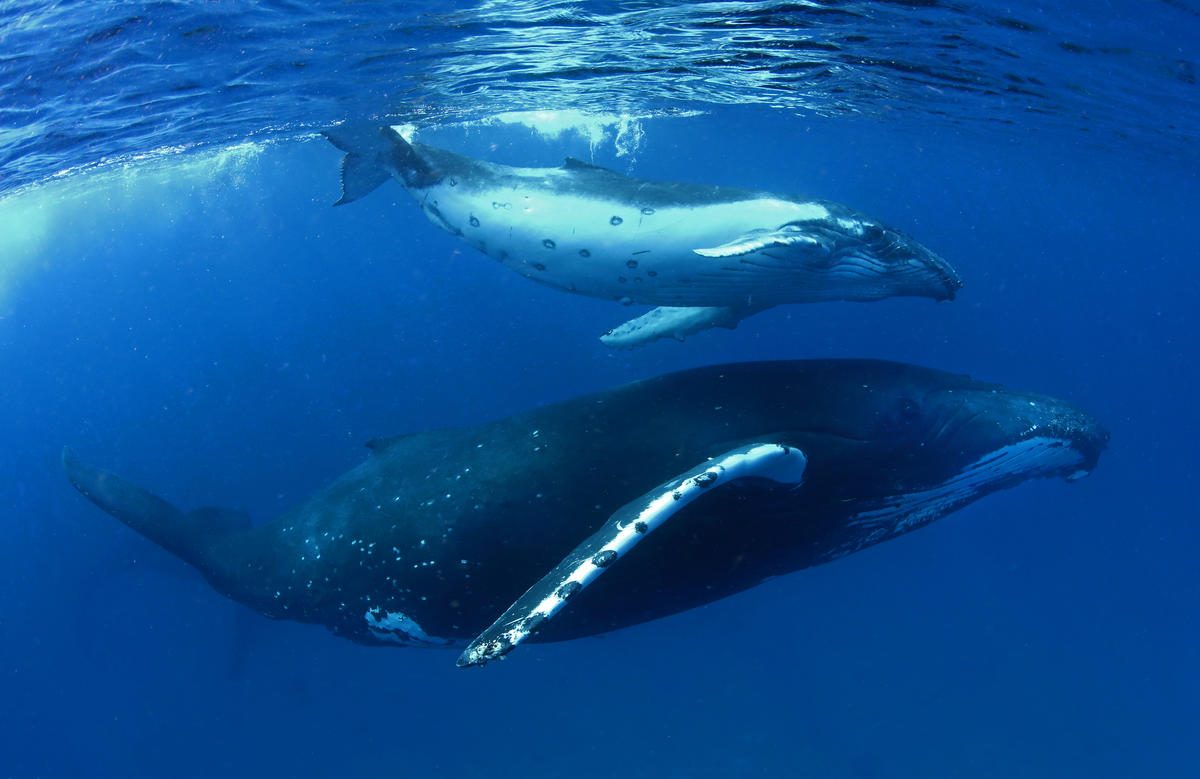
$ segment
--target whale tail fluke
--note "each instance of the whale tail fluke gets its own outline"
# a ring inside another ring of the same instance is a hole
[[[210,578],[227,566],[214,555],[214,542],[248,531],[251,526],[250,517],[243,512],[207,507],[186,514],[168,502],[112,473],[81,462],[71,447],[64,447],[62,461],[69,480],[76,489],[93,503],[141,535],[182,559]]]
[[[396,130],[387,126],[342,126],[321,131],[323,135],[336,147],[346,153],[342,161],[342,195],[333,205],[341,205],[360,199],[394,176],[407,187],[422,188],[437,183],[443,177]]]
[[[333,205],[342,205],[360,199],[371,192],[390,178],[390,173],[371,158],[348,152],[343,158],[341,164],[341,173],[342,195]]]

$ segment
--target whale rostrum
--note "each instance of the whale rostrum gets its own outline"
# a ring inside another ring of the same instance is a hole
[[[809,360],[716,365],[635,382],[472,427],[430,431],[371,441],[371,455],[297,508],[268,523],[250,527],[239,512],[208,508],[186,512],[65,450],[63,460],[69,480],[93,503],[198,569],[217,591],[269,617],[321,624],[341,636],[366,644],[459,648],[461,665],[479,665],[502,656],[526,640],[561,640],[599,634],[703,605],[783,574],[830,561],[922,526],[997,490],[1039,477],[1079,478],[1093,470],[1109,436],[1090,416],[1062,401],[917,366],[868,360]]]
[[[894,296],[917,296],[951,300],[962,283],[950,264],[905,234],[842,204],[735,188],[641,180],[570,158],[559,168],[512,167],[473,159],[420,143],[409,143],[392,127],[339,127],[323,132],[344,154],[340,204],[356,201],[392,177],[403,186],[435,224],[523,276],[558,289],[626,304],[660,307],[607,333],[601,340],[611,347],[632,347],[670,336],[678,339],[711,327],[732,328],[746,316],[780,304],[832,301],[872,301]]]

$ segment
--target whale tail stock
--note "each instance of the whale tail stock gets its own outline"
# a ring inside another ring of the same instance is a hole
[[[177,556],[200,571],[212,583],[233,581],[238,562],[233,552],[239,545],[228,543],[252,529],[248,515],[235,510],[206,507],[186,514],[166,501],[132,484],[110,472],[82,463],[70,447],[64,447],[62,461],[69,480],[81,494],[139,534]]]
[[[405,187],[422,188],[436,184],[443,177],[421,155],[418,151],[390,126],[355,126],[351,125],[327,129],[320,133],[336,147],[346,153],[342,161],[342,195],[333,205],[342,205],[362,198],[394,175]]]

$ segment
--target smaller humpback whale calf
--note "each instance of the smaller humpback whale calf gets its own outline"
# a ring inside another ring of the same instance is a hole
[[[391,177],[399,181],[434,223],[523,276],[566,291],[617,302],[658,306],[601,337],[611,347],[633,347],[662,337],[680,338],[713,327],[732,328],[746,316],[780,304],[831,301],[872,301],[894,296],[919,296],[942,300],[953,298],[962,281],[947,262],[905,234],[839,203],[734,188],[641,180],[571,158],[558,168],[519,168],[480,161],[420,143],[409,143],[392,127],[338,127],[323,133],[344,155],[340,205],[361,198]]]
[[[370,441],[371,456],[300,506],[270,523],[248,527],[239,512],[209,508],[187,512],[63,450],[66,473],[75,487],[98,506],[201,571],[217,591],[269,617],[321,624],[338,635],[367,644],[415,647],[458,647],[463,667],[499,658],[525,640],[555,641],[602,633],[696,607],[752,587],[769,578],[833,560],[921,527],[994,491],[1038,477],[1081,478],[1094,468],[1109,436],[1094,419],[1065,402],[918,366],[866,360],[817,360],[727,364],[674,373],[562,402],[478,426],[418,433]]]

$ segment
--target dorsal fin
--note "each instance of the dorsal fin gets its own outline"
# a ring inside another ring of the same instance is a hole
[[[597,171],[620,176],[624,175],[608,168],[583,161],[577,158],[567,156],[562,167],[566,170],[588,170]]]

